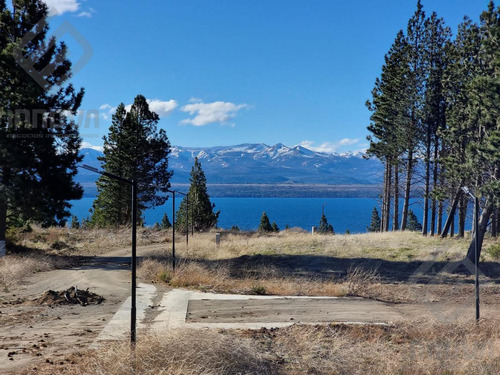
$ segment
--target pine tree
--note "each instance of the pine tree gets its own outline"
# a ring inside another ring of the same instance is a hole
[[[275,221],[274,223],[273,221],[272,226],[272,231],[278,233],[280,230]]]
[[[496,207],[500,205],[500,125],[500,67],[500,54],[498,46],[500,42],[500,8],[496,8],[491,0],[486,11],[481,14],[481,48],[480,52],[481,70],[479,75],[474,78],[470,87],[470,95],[469,112],[475,115],[476,131],[473,141],[469,142],[468,149],[470,156],[468,160],[475,185],[475,195],[481,199],[482,210],[478,224],[478,230],[475,234],[478,238],[479,248],[477,252],[480,256],[483,239]],[[475,263],[475,238],[473,238],[468,249],[466,258]]]
[[[327,234],[329,233],[334,234],[334,230],[332,225],[328,223],[326,216],[323,213],[320,219],[320,223],[319,225],[318,232],[323,234]]]
[[[382,69],[381,77],[376,79],[375,87],[372,91],[372,101],[367,101],[367,107],[372,113],[370,118],[371,122],[367,129],[372,133],[368,138],[370,146],[366,153],[370,156],[375,156],[385,164],[384,185],[382,196],[382,211],[381,230],[385,231],[389,230],[391,212],[391,199],[394,203],[393,214],[393,229],[398,229],[399,201],[399,173],[401,166],[401,157],[405,150],[406,137],[405,130],[410,120],[408,116],[408,106],[409,88],[407,83],[408,69],[407,57],[408,53],[408,43],[403,32],[400,31],[385,58],[385,63]]]
[[[437,200],[438,195],[436,191],[439,182],[438,175],[440,167],[440,160],[441,142],[440,135],[446,124],[446,104],[443,86],[444,74],[448,61],[446,54],[451,32],[444,24],[444,20],[439,18],[435,12],[425,21],[425,49],[424,53],[425,69],[425,94],[421,135],[422,152],[425,156],[424,198],[423,235],[426,235],[430,224],[430,234],[434,235],[436,228]]]
[[[379,213],[376,207],[373,208],[371,219],[370,226],[367,227],[368,232],[379,232],[380,230],[380,218]]]
[[[446,111],[447,127],[441,131],[442,147],[446,154],[442,159],[443,169],[442,173],[447,185],[442,188],[442,193],[451,196],[451,208],[441,236],[445,238],[455,218],[455,211],[459,206],[459,236],[463,237],[465,230],[465,223],[467,204],[460,187],[464,185],[471,186],[473,179],[470,164],[466,162],[470,154],[468,148],[469,143],[475,138],[475,112],[470,110],[470,86],[480,72],[480,60],[481,36],[479,27],[466,17],[458,28],[457,36],[447,51],[449,63],[444,73],[444,88],[447,104]]]
[[[408,91],[404,93],[408,118],[405,122],[400,135],[401,144],[405,161],[404,165],[405,169],[405,175],[403,205],[400,229],[405,231],[408,220],[408,213],[415,168],[416,167],[420,133],[422,129],[425,85],[425,24],[426,20],[422,5],[420,0],[417,1],[417,10],[408,22],[406,39],[408,48],[407,58],[405,71],[407,75],[405,78],[407,85]]]
[[[172,227],[172,225],[166,213],[165,212],[162,218],[160,228],[164,230]]]
[[[68,201],[81,198],[83,190],[72,180],[77,171],[77,164],[81,159],[78,154],[81,139],[76,125],[66,114],[76,114],[84,94],[83,89],[77,90],[67,82],[71,75],[71,63],[67,58],[67,45],[48,38],[47,7],[41,0],[19,0],[8,6],[5,1],[0,1],[0,168],[1,175],[0,196],[0,248],[5,240],[6,226],[21,225],[28,220],[40,223],[44,226],[66,223],[69,205]],[[20,64],[32,67],[25,70]]]
[[[113,116],[108,136],[104,137],[104,155],[98,159],[103,163],[103,170],[127,179],[136,180],[138,188],[137,216],[141,217],[144,210],[163,204],[167,198],[166,193],[170,185],[170,179],[173,173],[168,170],[168,157],[170,153],[170,144],[164,129],[157,130],[159,116],[151,111],[145,97],[139,94],[135,99],[130,111],[125,110],[125,105],[121,103]],[[132,215],[131,198],[131,186],[105,176],[101,176],[96,183],[98,195],[93,204],[92,224],[99,227],[126,225],[130,224]]]
[[[207,190],[206,182],[206,178],[198,158],[196,157],[191,171],[190,180],[190,187],[187,196],[183,199],[177,212],[177,216],[176,227],[180,230],[185,230],[186,226],[186,220],[187,206],[189,202],[189,211],[188,226],[197,231],[205,231],[210,229],[216,227],[220,211],[214,212],[215,204],[211,203]]]
[[[408,216],[408,225],[406,229],[412,231],[420,231],[422,230],[422,226],[418,221],[418,219],[414,213],[411,209],[409,209]]]
[[[70,225],[72,229],[78,229],[80,228],[80,224],[77,216],[76,215],[72,215],[71,217],[71,221]]]
[[[261,217],[260,224],[258,230],[260,232],[272,232],[273,230],[273,229],[270,222],[268,217],[265,211],[264,211]]]

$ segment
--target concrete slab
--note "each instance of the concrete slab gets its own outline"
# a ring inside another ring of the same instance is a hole
[[[355,298],[288,296],[264,296],[215,294],[176,289],[165,293],[160,304],[159,313],[153,321],[151,329],[156,332],[174,328],[224,328],[228,329],[239,328],[256,329],[264,327],[268,328],[288,326],[297,323],[303,323],[308,324],[337,322],[363,324],[369,323],[382,324],[404,319],[402,314],[392,306],[378,301]]]
[[[131,308],[131,297],[128,297],[99,335],[91,346],[91,348],[95,348],[99,346],[101,342],[105,341],[122,340],[130,336]],[[156,296],[156,286],[149,284],[140,283],[137,288],[136,300],[137,322],[137,330],[139,331],[149,328],[144,324],[146,309],[152,305],[154,297]]]

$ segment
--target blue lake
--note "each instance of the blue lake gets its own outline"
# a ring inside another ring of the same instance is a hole
[[[215,211],[220,210],[218,226],[222,228],[230,228],[235,225],[244,230],[256,230],[262,214],[265,210],[271,222],[275,221],[281,230],[287,225],[291,227],[298,227],[309,230],[314,226],[319,225],[323,205],[328,222],[332,224],[336,233],[344,233],[347,229],[352,233],[366,232],[366,228],[370,223],[373,207],[378,206],[378,200],[371,198],[212,198],[212,202],[216,204]],[[156,222],[160,222],[165,211],[171,221],[172,217],[172,201],[170,198],[165,205],[145,211],[145,225],[152,225]],[[94,197],[85,197],[80,200],[71,202],[73,206],[70,212],[81,219],[88,216]],[[423,211],[420,202],[414,201],[411,206],[421,223]],[[181,200],[176,197],[176,211]]]

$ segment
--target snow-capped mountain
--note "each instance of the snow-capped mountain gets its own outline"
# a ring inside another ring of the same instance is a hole
[[[199,159],[205,172],[209,184],[275,184],[279,183],[296,184],[315,184],[346,185],[357,184],[368,185],[382,183],[382,165],[377,159],[365,159],[362,153],[331,154],[312,151],[300,146],[289,147],[279,143],[272,146],[261,144],[243,144],[235,146],[196,148],[173,146],[170,158],[170,167],[174,172],[172,183],[189,183],[189,176],[195,157]],[[97,159],[102,153],[92,149],[82,149],[81,153],[84,157],[83,164],[99,167],[100,163]],[[98,176],[94,173],[81,169],[76,179],[86,188],[93,186],[95,181]]]
[[[382,167],[379,161],[374,159],[364,159],[361,153],[330,154],[312,151],[300,146],[289,147],[279,143],[272,146],[261,144],[243,144],[235,146],[202,148],[172,147],[170,165],[174,172],[173,182],[180,183],[188,181],[189,175],[194,158],[198,156],[209,183],[258,183],[262,184],[274,183],[327,184],[335,185],[358,184],[376,184],[381,182],[382,174]]]

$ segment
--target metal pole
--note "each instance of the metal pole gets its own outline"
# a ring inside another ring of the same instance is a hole
[[[132,345],[135,349],[136,335],[136,264],[137,266],[136,260],[137,256],[136,251],[136,237],[137,215],[137,182],[134,180],[130,180],[123,177],[108,172],[102,171],[94,167],[86,165],[79,165],[79,167],[128,184],[132,185],[132,240],[131,269],[132,273],[131,278],[131,324],[130,322],[131,330],[130,336]]]
[[[131,292],[131,341],[132,345],[135,345],[136,339],[136,233],[137,211],[137,184],[134,179],[132,182],[132,269]]]
[[[187,194],[186,195],[186,249],[188,248],[188,244],[189,228],[189,198]]]
[[[175,191],[173,191],[172,194],[173,198],[172,203],[172,216],[173,220],[172,225],[172,267],[174,271],[175,269]]]
[[[476,322],[478,322],[480,318],[479,292],[479,286],[478,267],[479,257],[478,259],[479,251],[479,231],[478,233],[479,227],[478,223],[479,217],[479,200],[476,195],[475,199],[475,257],[475,286],[476,308]]]

